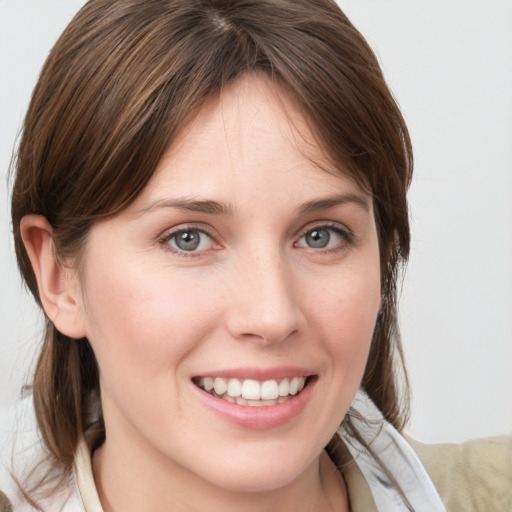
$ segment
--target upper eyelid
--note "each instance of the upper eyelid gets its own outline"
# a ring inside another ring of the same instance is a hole
[[[181,233],[189,231],[195,231],[200,232],[210,238],[213,244],[218,244],[217,239],[204,228],[189,225],[181,227],[171,228],[163,232],[157,239],[158,244],[163,250],[180,258],[189,259],[199,258],[209,252],[213,248],[195,251],[196,250],[190,251],[183,250],[178,247],[173,247],[170,243],[171,240]]]
[[[189,224],[182,224],[172,228],[168,228],[161,233],[158,237],[159,239],[170,238],[180,233],[188,231],[198,231],[203,233],[216,240],[216,236],[213,229],[201,223],[197,224],[191,223]]]
[[[334,229],[347,234],[348,235],[352,234],[351,230],[341,223],[334,221],[329,221],[317,221],[310,223],[299,230],[297,236],[302,237],[309,232],[315,229],[324,228],[329,228]]]
[[[330,253],[334,251],[337,251],[348,246],[358,245],[358,238],[352,231],[343,224],[333,221],[320,221],[305,227],[300,233],[294,242],[294,246],[305,248],[301,245],[299,245],[300,241],[304,238],[306,234],[317,229],[330,229],[336,232],[338,236],[340,236],[343,241],[341,243],[341,247],[335,248],[336,247],[327,248],[311,249],[319,253],[326,252]]]

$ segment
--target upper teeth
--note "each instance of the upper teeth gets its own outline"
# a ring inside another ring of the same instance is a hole
[[[227,379],[219,377],[214,378],[208,377],[204,377],[198,381],[199,386],[209,392],[213,390],[219,396],[226,394],[231,397],[241,397],[247,400],[271,400],[290,395],[295,395],[304,388],[306,377],[301,377],[285,378],[281,380],[268,380],[260,382],[256,380],[250,379],[240,380],[235,378]]]

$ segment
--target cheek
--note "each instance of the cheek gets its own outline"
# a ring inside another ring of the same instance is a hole
[[[208,316],[201,304],[203,294],[190,283],[182,283],[174,276],[167,278],[165,274],[154,269],[138,268],[118,261],[115,266],[102,260],[103,266],[90,261],[85,289],[87,335],[95,353],[102,373],[129,374],[132,382],[154,380],[165,374],[167,378],[176,373],[158,371],[175,368],[208,332]],[[193,314],[199,310],[203,311],[201,315]]]
[[[316,318],[317,328],[321,331],[326,350],[330,353],[333,363],[344,375],[362,376],[368,355],[377,316],[381,301],[379,272],[371,272],[363,274],[347,274],[338,279],[339,286],[330,286],[311,303],[312,316]]]
[[[370,266],[360,271],[352,267],[349,271],[340,272],[331,280],[326,282],[325,286],[316,288],[316,293],[311,293],[308,302],[308,316],[310,320],[311,339],[316,340],[315,354],[323,354],[320,367],[322,378],[317,382],[322,400],[317,409],[313,411],[311,421],[325,426],[325,443],[342,422],[360,385],[366,365],[377,315],[380,305],[380,284],[379,273]]]

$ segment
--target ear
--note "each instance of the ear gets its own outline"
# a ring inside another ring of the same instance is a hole
[[[40,215],[26,215],[21,222],[21,235],[37,281],[40,299],[46,314],[60,332],[65,335],[74,338],[80,338],[85,337],[85,326],[83,316],[82,297],[79,279],[76,271],[63,265],[56,257],[53,244],[53,229],[45,217]]]

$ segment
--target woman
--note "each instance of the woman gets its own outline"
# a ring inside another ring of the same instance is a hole
[[[18,152],[12,209],[16,250],[23,277],[47,316],[46,334],[34,378],[33,395],[37,420],[47,454],[41,471],[19,484],[24,494],[19,506],[47,510],[204,510],[445,510],[440,497],[415,453],[399,433],[407,420],[407,393],[397,385],[402,369],[396,314],[396,279],[410,248],[406,194],[413,170],[408,132],[369,46],[332,1],[248,1],[92,0],[77,15],[52,51],[34,91]]]

